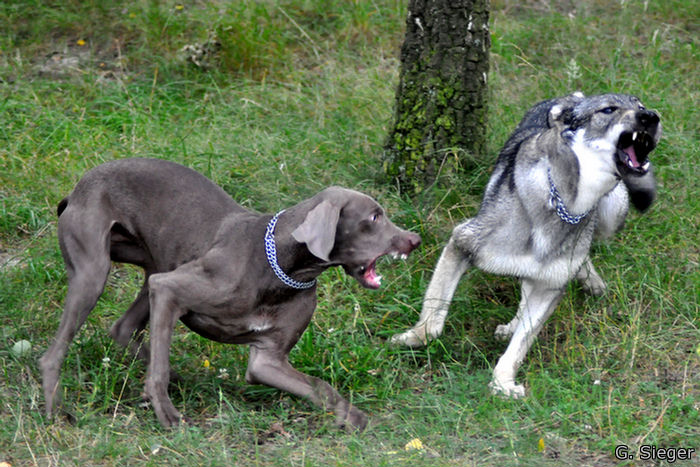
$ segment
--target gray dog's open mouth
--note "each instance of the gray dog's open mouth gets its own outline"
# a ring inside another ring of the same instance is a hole
[[[647,173],[650,166],[650,162],[648,156],[656,145],[653,137],[648,133],[644,131],[635,131],[631,132],[623,132],[618,141],[616,155],[616,162],[621,175],[632,174],[641,176]]]
[[[351,273],[362,286],[371,289],[377,289],[381,287],[382,276],[377,273],[376,266],[377,260],[386,255],[388,255],[395,259],[407,259],[408,254],[396,251],[392,251],[381,255],[371,261],[367,265],[358,267],[354,274]]]

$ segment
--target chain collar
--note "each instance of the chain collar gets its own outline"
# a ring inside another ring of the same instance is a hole
[[[275,227],[279,217],[284,211],[283,209],[271,219],[267,226],[264,239],[265,250],[268,263],[279,280],[289,287],[300,290],[307,289],[313,287],[316,283],[316,279],[306,282],[298,281],[288,276],[279,265],[277,259],[277,253],[275,243],[274,233]]]
[[[551,176],[551,171],[548,167],[547,174],[549,185],[550,203],[561,220],[569,224],[574,225],[578,224],[588,215],[590,211],[587,211],[579,215],[574,215],[570,214],[555,185]]]

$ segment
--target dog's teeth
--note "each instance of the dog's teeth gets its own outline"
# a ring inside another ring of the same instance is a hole
[[[650,162],[648,160],[646,163],[642,165],[642,169],[645,171],[647,171],[648,170],[650,166]]]
[[[636,140],[638,136],[638,132],[634,131],[636,132],[633,132],[632,139],[633,141],[637,141]]]
[[[627,160],[627,164],[630,168],[634,168],[634,165],[631,159],[629,159]]]
[[[408,255],[406,254],[401,254],[400,257],[402,260],[406,260],[408,257]]]
[[[390,253],[391,257],[395,260],[399,258],[397,257],[399,257],[397,252],[392,252]]]
[[[381,284],[382,280],[382,276],[376,276],[375,281],[378,283],[376,284]]]

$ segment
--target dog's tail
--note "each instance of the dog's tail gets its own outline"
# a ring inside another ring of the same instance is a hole
[[[66,197],[60,201],[57,207],[57,216],[60,217],[60,216],[67,206],[68,204],[68,198]]]

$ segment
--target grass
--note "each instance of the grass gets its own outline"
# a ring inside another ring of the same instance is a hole
[[[700,448],[700,372],[698,212],[698,6],[692,1],[575,2],[492,2],[491,94],[488,135],[490,152],[463,177],[434,186],[419,199],[407,200],[379,179],[381,147],[390,122],[406,2],[381,1],[331,2],[45,2],[19,0],[0,4],[0,419],[0,461],[16,465],[401,465],[558,466],[657,465],[615,460],[615,445]],[[112,343],[105,331],[139,289],[140,273],[132,267],[114,266],[106,292],[70,350],[61,377],[74,422],[44,420],[37,361],[55,332],[66,287],[64,268],[56,242],[55,206],[87,169],[110,159],[135,156],[163,157],[193,167],[215,180],[245,206],[269,213],[292,204],[332,183],[353,187],[377,196],[396,222],[421,234],[425,244],[405,263],[379,265],[386,281],[378,292],[364,290],[337,269],[321,276],[318,311],[290,357],[296,368],[327,380],[371,416],[371,426],[361,435],[334,429],[332,416],[284,393],[243,382],[247,348],[215,344],[177,327],[171,359],[184,381],[170,392],[175,405],[196,421],[194,425],[170,431],[160,429],[151,409],[140,404],[145,368]],[[497,150],[524,112],[533,102],[576,89],[589,93],[612,91],[634,93],[663,116],[664,138],[653,155],[659,186],[659,200],[646,215],[631,213],[625,230],[611,242],[594,247],[594,261],[610,288],[605,298],[587,297],[573,284],[519,372],[531,396],[513,402],[489,395],[490,370],[504,347],[491,336],[495,325],[510,319],[519,297],[517,281],[472,271],[462,280],[442,338],[417,351],[390,347],[386,339],[414,322],[433,267],[452,225],[475,212]],[[201,70],[179,52],[183,46],[217,40],[222,48]],[[10,349],[21,339],[31,342],[31,351],[17,357]],[[408,451],[403,446],[417,437],[427,449]]]

